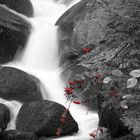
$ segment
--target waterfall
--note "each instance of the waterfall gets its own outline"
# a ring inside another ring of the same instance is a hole
[[[67,107],[68,105],[64,95],[64,89],[65,85],[61,78],[61,71],[62,71],[58,64],[59,60],[58,52],[57,29],[54,25],[58,18],[71,6],[81,0],[73,0],[71,3],[70,1],[65,5],[66,0],[31,0],[32,3],[35,11],[34,12],[34,17],[29,19],[32,25],[32,31],[25,48],[16,58],[12,63],[6,64],[9,66],[15,67],[25,71],[34,75],[38,78],[39,78],[43,85],[42,88],[42,95],[44,99],[55,101]],[[56,139],[64,140],[62,139],[75,140],[87,140],[91,139],[89,135],[89,133],[95,128],[96,130],[98,123],[98,116],[96,113],[92,112],[89,111],[87,115],[87,109],[82,106],[78,106],[74,104],[72,104],[70,108],[70,111],[75,120],[78,122],[79,128],[80,129],[78,133],[73,136],[69,136],[58,138]],[[12,128],[15,128],[14,124]],[[19,106],[17,110],[16,113],[19,109]]]

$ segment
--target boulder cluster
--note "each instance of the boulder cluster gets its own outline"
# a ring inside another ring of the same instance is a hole
[[[1,66],[0,69],[0,140],[37,140],[46,139],[49,137],[57,137],[67,135],[69,135],[78,131],[78,125],[71,115],[68,109],[61,105],[57,103],[52,101],[44,100],[43,99],[40,87],[41,82],[34,76],[16,68],[4,66]],[[20,52],[24,48],[28,38],[30,34],[31,26],[27,19],[33,16],[33,6],[29,0],[0,0],[0,64],[3,64],[12,61],[18,52]],[[18,102],[21,106],[16,119],[15,126],[16,124],[16,129],[7,129],[9,124],[13,118],[12,110],[10,107],[10,103],[15,103],[13,102]]]
[[[74,101],[77,105],[83,103],[92,110],[97,109],[99,116],[99,128],[102,134],[104,133],[101,128],[106,128],[106,134],[100,139],[105,140],[140,140],[140,65],[140,4],[140,0],[81,0],[80,2],[73,6],[60,17],[56,23],[59,31],[59,51],[61,56],[60,65],[64,70],[62,74],[67,79],[66,75],[69,75],[69,85],[64,89],[68,99],[74,94]],[[68,109],[58,103],[46,100],[43,100],[39,84],[40,84],[40,80],[27,73],[12,67],[0,67],[0,98],[1,98],[7,101],[19,101],[22,105],[18,113],[16,121],[16,130],[6,130],[7,126],[11,119],[11,110],[4,104],[0,103],[0,140],[44,140],[50,137],[57,137],[71,134],[78,131],[78,125],[71,115]],[[33,17],[33,7],[29,0],[0,0],[0,64],[2,64],[13,60],[17,52],[23,49],[30,34],[31,24],[19,14],[29,17]],[[96,138],[93,132],[90,137]]]

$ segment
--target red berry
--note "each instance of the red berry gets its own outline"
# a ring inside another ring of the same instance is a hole
[[[76,84],[77,83],[83,84],[85,82],[82,80],[75,80]]]
[[[64,91],[68,94],[72,94],[73,93],[73,89],[71,88],[65,88],[65,90]]]
[[[91,48],[85,47],[86,48],[82,48],[83,53],[85,54],[90,52],[91,50]]]
[[[79,101],[73,101],[73,103],[77,104],[81,104],[81,102]]]
[[[68,81],[69,85],[75,85],[76,83],[72,81]]]

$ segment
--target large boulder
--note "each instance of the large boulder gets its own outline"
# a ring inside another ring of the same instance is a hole
[[[0,133],[7,128],[7,125],[10,121],[10,112],[8,108],[3,104],[0,103]]]
[[[24,132],[15,130],[10,130],[3,132],[2,137],[2,139],[0,140],[38,140],[39,139],[38,136],[37,136],[33,133]]]
[[[10,9],[4,6],[0,5],[0,63],[5,63],[13,60],[14,57],[17,51],[23,49],[25,45],[30,32],[31,25],[28,21],[16,14],[10,11]]]
[[[39,86],[39,80],[32,76],[33,75],[27,74],[27,73],[15,68],[9,67],[1,67],[0,70],[0,97],[5,99],[8,100],[16,100],[23,103],[32,101],[41,100],[42,98],[41,92]]]
[[[23,105],[20,110],[17,117],[16,126],[17,130],[29,132],[33,132],[40,136],[46,136],[48,137],[53,136],[66,135],[70,135],[70,134],[78,131],[78,125],[71,115],[69,111],[63,106],[55,102],[45,100],[43,101],[38,101],[30,103],[23,104]]]
[[[139,94],[140,90],[140,85],[139,87],[140,80],[138,75],[140,66],[140,59],[139,55],[140,49],[139,47],[140,43],[140,21],[139,23],[140,14],[139,10],[140,4],[140,0],[103,0],[105,1],[97,0],[83,0],[69,10],[58,20],[56,24],[60,26],[60,51],[62,56],[61,59],[61,65],[65,68],[65,73],[71,73],[70,78],[69,76],[70,81],[84,80],[84,83],[79,86],[72,87],[74,92],[81,97],[83,102],[95,103],[98,96],[98,100],[97,100],[99,111],[100,125],[109,129],[111,136],[116,138],[116,139],[130,135],[133,135],[135,139],[139,137],[140,133],[140,112],[139,108],[140,100]],[[121,98],[124,96],[128,97],[128,99]],[[72,85],[67,85],[70,87]],[[70,54],[67,52],[71,52]],[[129,97],[131,98],[129,101]]]
[[[5,5],[13,10],[15,10],[17,12],[29,17],[32,17],[33,15],[33,7],[30,1],[31,0],[0,0],[0,4],[4,4]]]

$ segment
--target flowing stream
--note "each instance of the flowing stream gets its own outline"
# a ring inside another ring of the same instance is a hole
[[[55,101],[67,107],[68,107],[69,103],[68,104],[64,95],[64,90],[65,84],[61,78],[61,73],[62,69],[59,66],[58,46],[57,35],[57,27],[54,25],[58,18],[70,7],[76,3],[80,0],[53,0],[31,0],[34,8],[34,17],[29,19],[32,25],[32,31],[25,48],[22,53],[18,54],[14,61],[6,65],[18,68],[34,75],[39,78],[42,83],[41,87],[42,91],[42,95],[44,99]],[[71,136],[68,136],[57,138],[57,140],[66,140],[64,139],[71,140],[88,140],[93,139],[88,135],[91,131],[97,128],[98,124],[98,117],[97,113],[89,111],[87,115],[87,109],[80,105],[71,104],[70,109],[71,114],[78,123],[79,129],[78,133]],[[15,114],[11,117],[13,118],[9,124],[7,129],[15,129],[15,125],[14,122],[17,114],[21,106],[21,104],[17,102],[13,101],[9,102],[2,100],[1,102],[5,103],[10,109],[12,114]],[[54,140],[56,138],[51,138]]]

